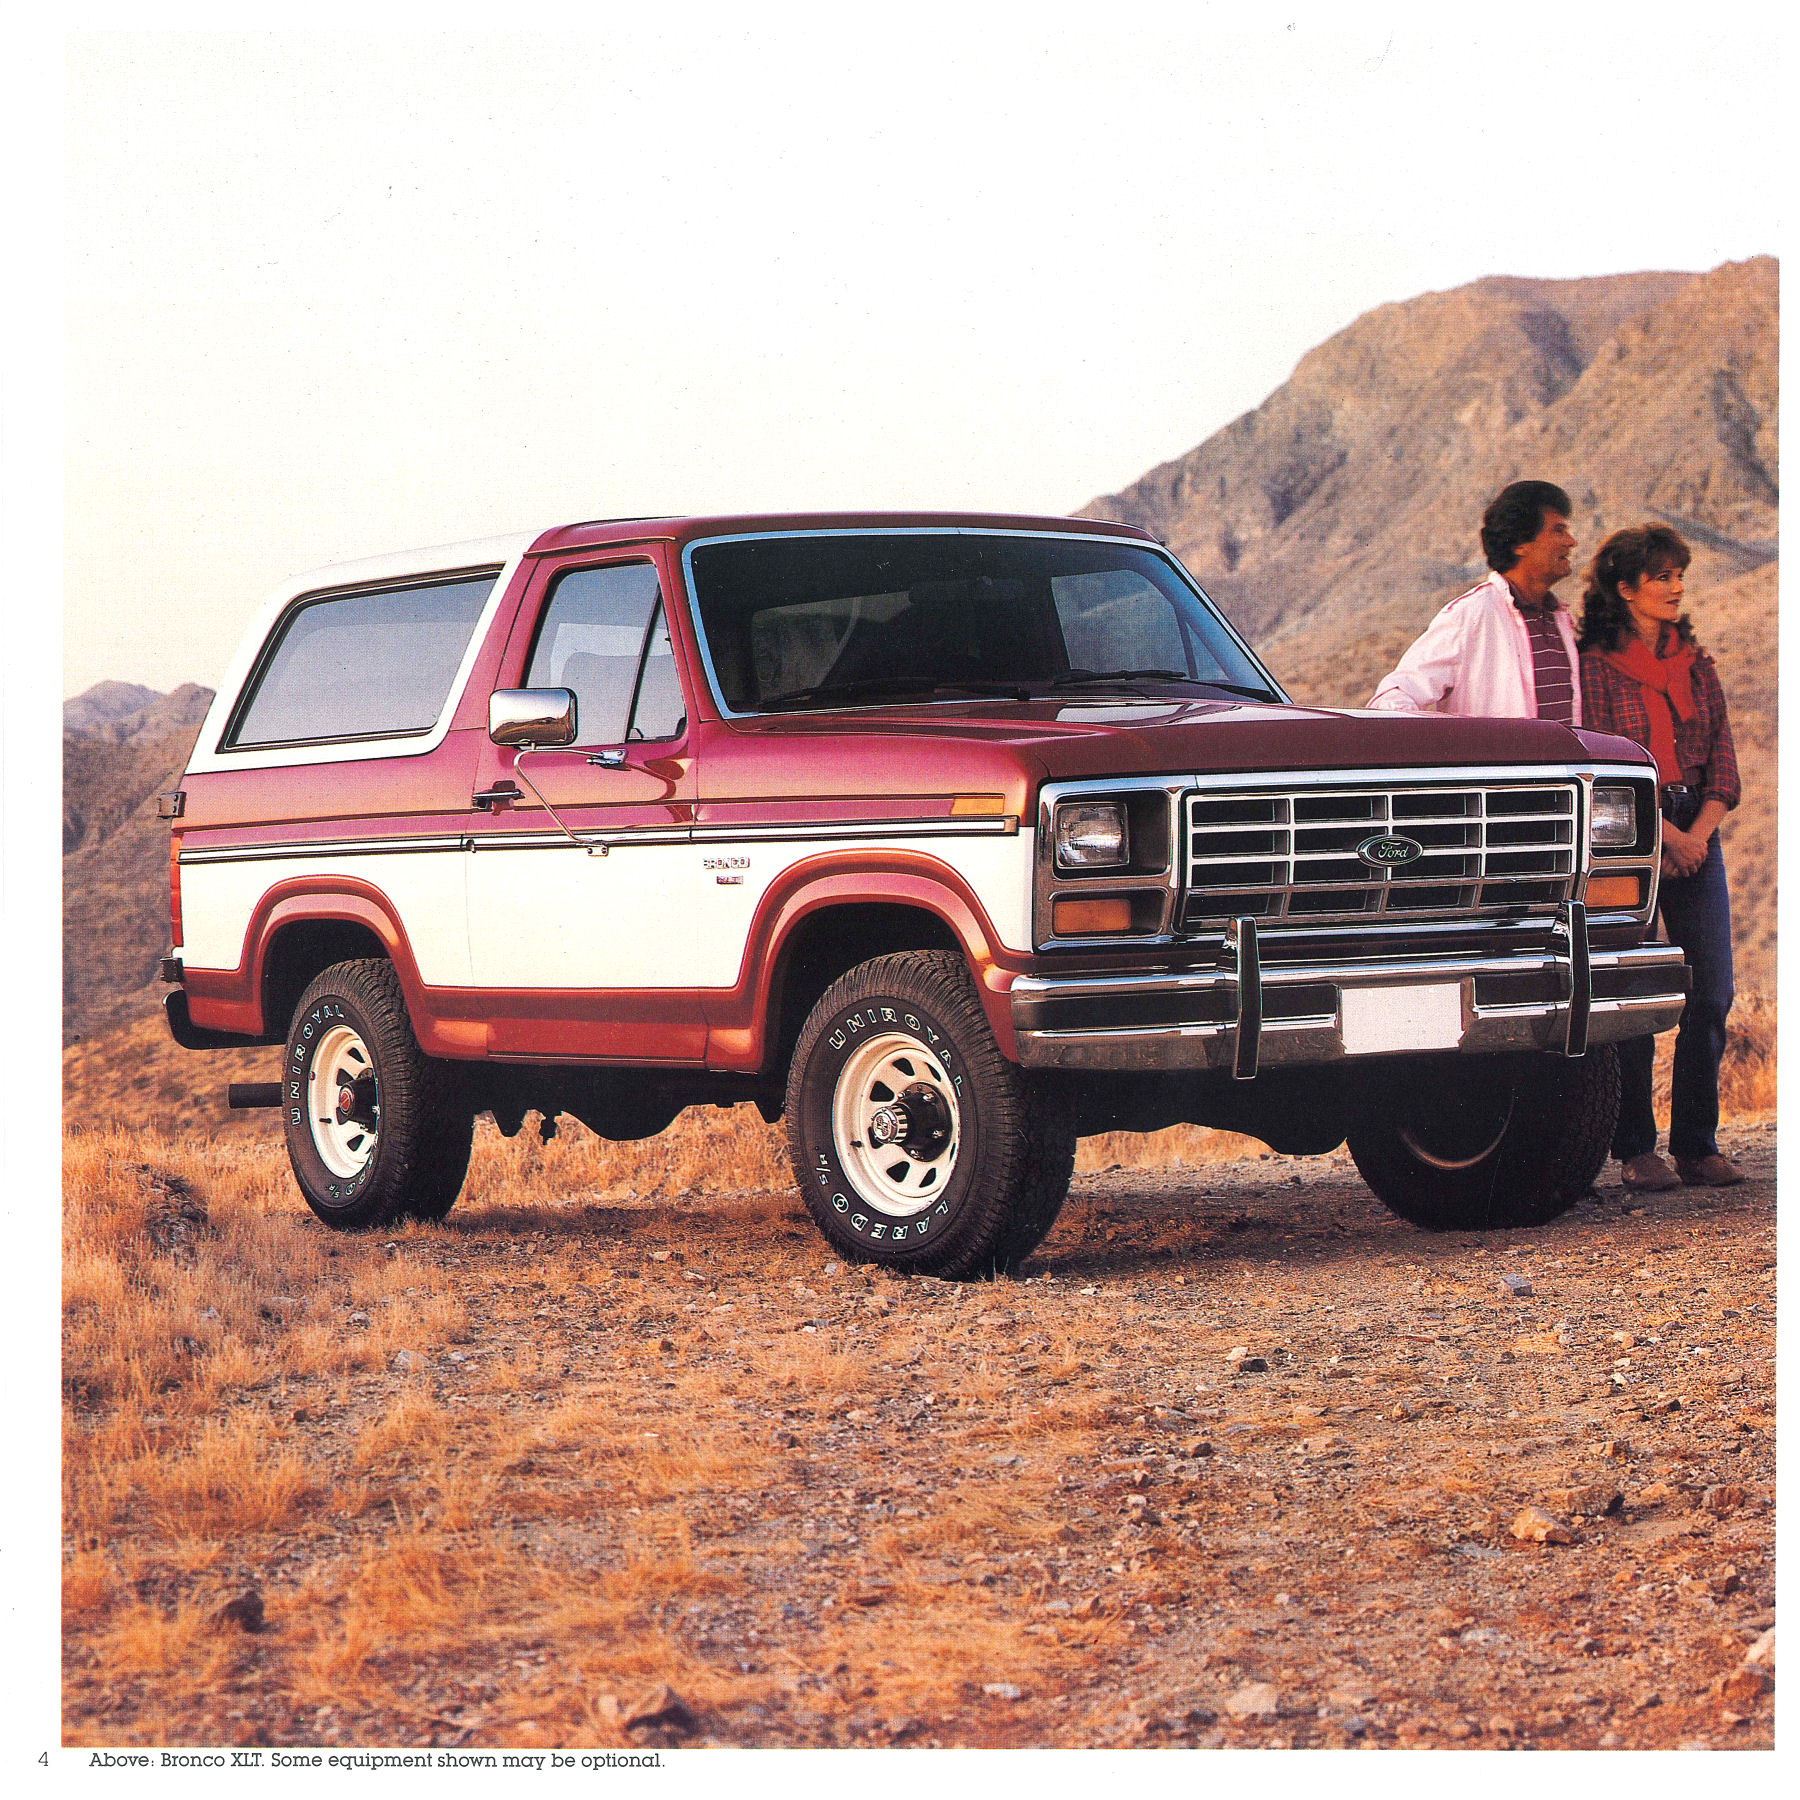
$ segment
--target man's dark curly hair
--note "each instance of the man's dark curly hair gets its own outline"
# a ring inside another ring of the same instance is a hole
[[[1482,547],[1491,569],[1504,574],[1516,565],[1520,547],[1535,538],[1543,527],[1545,513],[1554,512],[1569,518],[1572,510],[1569,494],[1552,482],[1525,480],[1509,484],[1494,498],[1484,513],[1480,532]]]
[[[1634,587],[1647,575],[1660,575],[1672,570],[1685,570],[1691,562],[1690,548],[1677,532],[1665,525],[1650,523],[1613,532],[1601,545],[1587,571],[1578,649],[1619,650],[1633,631],[1628,606],[1620,591],[1621,584]],[[1684,612],[1674,624],[1680,642],[1692,645],[1696,639],[1688,616]]]

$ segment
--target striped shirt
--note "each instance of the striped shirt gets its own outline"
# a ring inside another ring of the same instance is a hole
[[[1576,669],[1555,620],[1557,606],[1553,597],[1540,607],[1528,606],[1514,590],[1512,599],[1526,626],[1531,646],[1537,717],[1566,725],[1573,725]]]

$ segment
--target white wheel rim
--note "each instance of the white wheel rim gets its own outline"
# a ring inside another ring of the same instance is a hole
[[[314,1058],[307,1091],[311,1137],[320,1159],[333,1175],[347,1180],[363,1171],[375,1151],[379,1128],[380,1100],[372,1057],[359,1033],[348,1026],[335,1026],[324,1035]]]
[[[924,1211],[941,1197],[953,1174],[960,1150],[960,1110],[954,1088],[940,1060],[909,1034],[891,1031],[860,1042],[838,1075],[833,1098],[832,1125],[835,1151],[849,1181],[865,1204],[888,1217],[906,1218]],[[913,1143],[880,1140],[904,1117],[913,1127]],[[927,1125],[945,1131],[941,1141],[923,1141],[920,1134]]]

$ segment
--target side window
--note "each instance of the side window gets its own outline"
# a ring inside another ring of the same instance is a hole
[[[300,603],[285,615],[227,735],[225,748],[250,748],[305,742],[423,734],[436,724],[497,574],[491,571],[478,576],[329,596]]]
[[[659,606],[653,623],[628,738],[652,741],[675,738],[685,729],[685,706],[664,610]]]
[[[654,567],[644,562],[568,571],[555,580],[525,677],[527,687],[569,687],[577,696],[577,744],[583,746],[677,736],[686,720]]]

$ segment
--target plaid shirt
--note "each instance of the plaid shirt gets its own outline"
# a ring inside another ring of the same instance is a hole
[[[1724,695],[1711,657],[1702,651],[1696,655],[1692,669],[1691,688],[1695,705],[1691,720],[1674,719],[1675,744],[1683,783],[1699,791],[1703,800],[1715,799],[1734,809],[1740,799],[1740,780]],[[1666,699],[1603,659],[1599,653],[1587,650],[1580,657],[1584,727],[1630,738],[1649,748],[1651,739],[1650,706],[1667,706]]]

